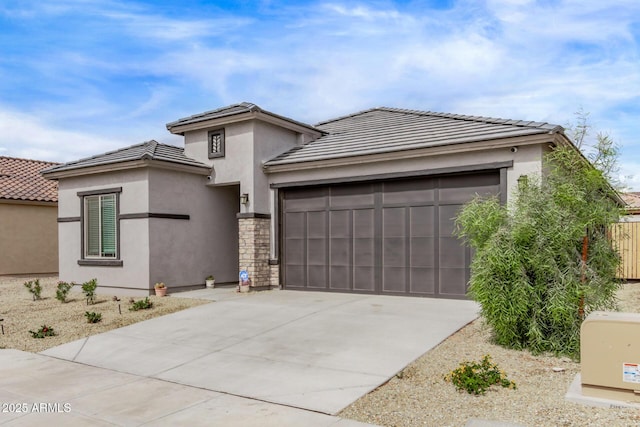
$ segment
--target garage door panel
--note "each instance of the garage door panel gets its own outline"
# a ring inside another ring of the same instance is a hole
[[[374,202],[374,185],[370,183],[365,184],[356,184],[332,187],[331,190],[330,204],[331,208],[352,208],[356,206],[373,206]]]
[[[441,237],[439,240],[439,264],[440,268],[445,268],[449,267],[456,268],[465,268],[467,264],[466,253],[466,248],[459,239],[452,237]]]
[[[383,242],[383,259],[382,261],[384,266],[396,267],[400,267],[404,268],[406,264],[405,241],[405,237],[396,237],[392,238],[385,238]]]
[[[371,238],[357,238],[353,240],[354,249],[354,254],[353,258],[355,266],[374,266],[375,262],[374,258],[375,250],[375,239]]]
[[[373,266],[364,267],[360,266],[354,266],[353,289],[357,291],[362,291],[375,292],[375,270]]]
[[[322,289],[327,287],[326,267],[323,265],[308,265],[307,270],[308,275],[307,282],[307,288],[313,288]]]
[[[412,267],[410,270],[410,292],[414,294],[433,295],[435,292],[435,268],[428,268]]]
[[[287,225],[287,231],[286,238],[300,238],[304,237],[305,230],[306,226],[306,214],[303,212],[298,212],[290,213],[288,212],[284,214],[284,219]]]
[[[418,237],[434,236],[434,206],[422,206],[420,207],[413,207],[409,208],[410,220],[410,235]]]
[[[337,211],[330,211],[329,216],[330,236],[333,238],[340,238],[349,237],[351,232],[351,210],[339,210]]]
[[[319,212],[307,212],[307,236],[310,238],[320,238],[324,239],[327,235],[326,224],[326,212],[323,211]]]
[[[285,202],[285,208],[287,212],[303,212],[311,210],[321,210],[325,208],[326,202],[326,194],[327,190],[324,188],[304,188],[300,189],[291,189],[287,191]]]
[[[434,246],[435,240],[433,237],[412,237],[410,240],[410,266],[413,267],[434,268],[434,263],[435,250]]]
[[[385,266],[383,269],[383,282],[382,291],[390,293],[406,293],[406,281],[407,269],[403,267],[389,267]]]
[[[351,281],[350,279],[351,267],[348,265],[340,266],[342,265],[331,265],[330,270],[330,288],[338,290],[349,290]]]
[[[353,234],[354,238],[370,238],[374,237],[375,233],[375,213],[374,209],[358,209],[353,211]]]
[[[435,195],[434,184],[435,180],[431,179],[432,180],[410,181],[399,181],[384,183],[383,192],[383,203],[388,204],[416,204],[433,202]]]
[[[286,270],[287,288],[305,288],[305,284],[306,282],[305,278],[306,274],[306,267],[303,265],[294,265],[286,264]]]
[[[447,205],[438,207],[439,215],[438,223],[439,227],[439,235],[452,236],[455,229],[455,219],[459,211],[462,207],[462,205]]]
[[[383,222],[383,235],[385,239],[391,237],[403,237],[406,235],[405,220],[405,208],[382,208]]]
[[[308,265],[326,265],[327,263],[326,239],[318,238],[311,238],[307,240],[307,261]]]
[[[304,255],[305,239],[298,239],[290,238],[286,240],[286,251],[285,249],[286,263],[288,265],[304,265]]]
[[[443,268],[441,267],[439,271],[439,292],[441,295],[454,296],[458,297],[466,294],[466,279],[467,275],[466,268]]]
[[[331,238],[329,251],[330,263],[331,266],[346,266],[350,265],[351,257],[351,248],[352,244],[351,239],[347,238]]]

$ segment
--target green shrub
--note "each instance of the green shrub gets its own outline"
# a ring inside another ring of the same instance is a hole
[[[92,304],[94,304],[95,300],[95,291],[97,287],[97,279],[94,278],[89,281],[82,284],[82,290],[85,296],[87,303],[87,305]]]
[[[34,338],[43,338],[49,336],[55,336],[56,334],[51,326],[43,325],[37,331],[33,331],[29,330],[29,332],[32,336]]]
[[[73,283],[69,283],[61,281],[59,281],[57,286],[56,293],[56,299],[63,303],[67,303],[67,297],[70,290],[74,285]]]
[[[479,395],[484,395],[489,387],[493,385],[500,385],[505,388],[509,388],[516,389],[516,384],[508,379],[505,373],[500,370],[497,364],[492,363],[490,355],[485,355],[480,362],[462,362],[459,367],[445,376],[445,381],[453,383],[458,391],[466,391],[470,394]]]
[[[41,298],[41,294],[42,288],[40,284],[39,279],[36,279],[32,281],[25,282],[24,285],[32,295],[34,301],[36,300],[40,300]]]
[[[580,327],[585,315],[592,311],[615,309],[615,293],[620,284],[615,277],[620,255],[611,247],[607,234],[610,224],[617,222],[620,211],[611,188],[602,174],[587,164],[576,150],[569,148],[558,148],[545,156],[548,172],[543,179],[533,176],[519,182],[512,205],[501,205],[497,198],[483,199],[477,198],[464,206],[456,218],[457,234],[465,239],[475,249],[469,284],[469,296],[480,304],[482,314],[491,328],[496,343],[509,348],[530,350],[534,353],[550,352],[578,359],[580,347]],[[581,256],[585,239],[587,243],[587,263],[582,262]]]
[[[97,323],[101,321],[102,319],[102,314],[100,313],[86,311],[85,314],[88,323]]]
[[[128,309],[131,311],[137,311],[143,309],[148,309],[152,308],[153,304],[149,299],[147,296],[144,300],[132,301],[132,306]]]

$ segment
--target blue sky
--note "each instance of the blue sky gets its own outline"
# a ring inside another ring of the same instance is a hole
[[[621,167],[629,189],[640,190],[640,1],[628,0],[529,1],[525,0],[447,1],[221,1],[17,0],[0,3],[0,155],[60,161],[77,159],[151,139],[178,145],[182,142],[167,132],[164,124],[179,118],[241,101],[254,102],[266,110],[311,123],[373,107],[382,106],[541,121],[564,125],[573,121],[578,108],[590,113],[593,128],[607,133],[622,146]]]

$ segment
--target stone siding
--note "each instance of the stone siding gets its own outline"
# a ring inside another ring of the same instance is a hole
[[[269,265],[270,245],[270,218],[257,218],[238,218],[239,232],[239,264],[240,270],[246,269],[252,281],[252,286],[269,286],[271,282],[271,266]]]

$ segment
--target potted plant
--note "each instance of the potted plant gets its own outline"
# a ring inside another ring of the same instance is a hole
[[[209,288],[214,288],[215,284],[215,280],[213,275],[209,275],[206,279],[205,281],[206,283],[206,287]]]
[[[154,285],[156,296],[162,297],[166,296],[167,290],[167,289],[166,285],[162,282],[159,282]]]

